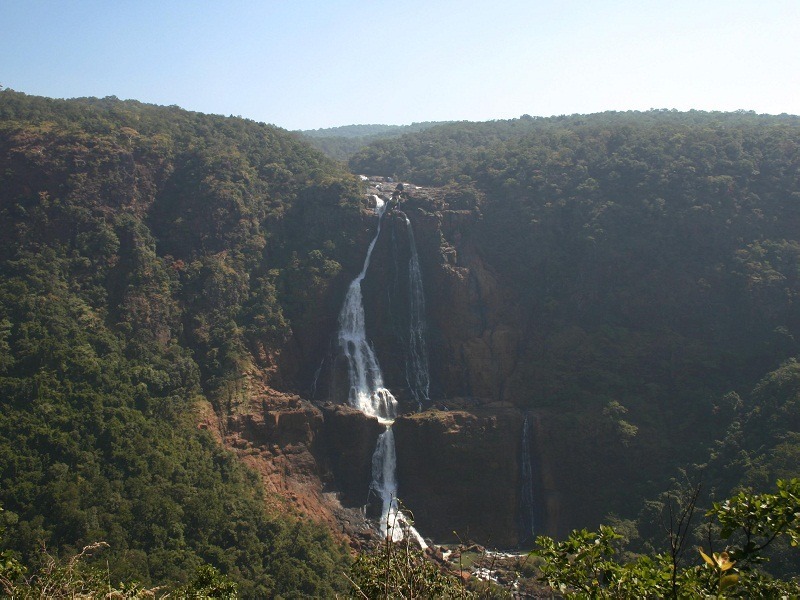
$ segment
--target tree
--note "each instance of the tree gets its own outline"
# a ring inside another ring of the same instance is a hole
[[[692,494],[677,515],[678,527],[670,537],[670,551],[652,556],[640,556],[626,564],[614,559],[620,549],[617,544],[621,537],[611,527],[601,526],[597,532],[573,531],[565,541],[558,542],[547,536],[537,538],[538,548],[531,553],[543,559],[541,579],[567,598],[694,597],[759,597],[797,593],[799,581],[775,579],[759,566],[765,562],[764,551],[778,536],[787,536],[794,548],[800,543],[800,479],[778,480],[776,492],[757,494],[742,492],[723,502],[715,503],[706,515],[719,525],[720,538],[715,545],[724,546],[724,550],[717,552],[698,548],[699,562],[686,567],[681,567],[677,559],[686,536],[690,513],[697,496]]]
[[[360,554],[350,569],[351,597],[369,600],[396,598],[435,598],[450,599],[475,597],[472,593],[466,590],[458,579],[444,571],[425,556],[422,550],[413,545],[415,538],[407,531],[400,542],[393,542],[390,534],[374,552]]]

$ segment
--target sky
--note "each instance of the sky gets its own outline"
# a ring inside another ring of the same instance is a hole
[[[58,98],[114,96],[208,113],[236,115],[290,129],[316,129],[352,124],[407,124],[424,121],[487,120],[534,116],[594,113],[609,110],[688,109],[800,114],[800,0],[395,0],[158,0],[0,0],[0,85],[29,94]]]

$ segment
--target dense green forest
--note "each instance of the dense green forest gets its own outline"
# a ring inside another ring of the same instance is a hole
[[[515,306],[520,339],[505,392],[517,411],[542,414],[566,436],[551,442],[565,490],[592,489],[592,501],[571,497],[589,522],[607,517],[627,536],[632,552],[655,552],[664,535],[656,515],[686,482],[702,482],[699,510],[742,489],[764,490],[800,474],[800,118],[751,114],[659,111],[469,123],[421,124],[418,130],[346,128],[332,137],[354,145],[325,151],[339,161],[349,157],[350,172],[297,135],[260,123],[108,98],[59,101],[4,90],[0,92],[0,426],[0,546],[30,565],[41,559],[41,546],[65,557],[98,540],[110,545],[97,559],[110,566],[110,579],[171,586],[187,584],[208,564],[236,583],[243,597],[327,597],[346,590],[348,555],[321,526],[274,509],[258,478],[220,445],[217,432],[198,426],[202,415],[217,414],[220,430],[247,402],[251,378],[284,391],[304,393],[328,346],[346,285],[359,270],[375,223],[362,219],[365,192],[354,173],[376,174],[439,188],[439,201],[410,191],[405,206],[410,217],[470,214],[458,234],[480,258]],[[437,381],[438,326],[430,324],[434,400],[467,395]],[[428,275],[444,260],[442,231],[420,229],[419,243],[434,239],[437,252],[419,253]],[[769,548],[775,572],[798,573],[798,558],[780,541]]]
[[[304,300],[339,271],[337,244],[348,245],[343,232],[328,233],[308,223],[307,211],[318,205],[340,215],[358,209],[355,180],[313,149],[272,126],[107,98],[59,101],[0,91],[0,500],[7,544],[26,562],[35,561],[41,546],[66,555],[99,540],[111,545],[101,558],[112,566],[111,579],[162,585],[188,581],[200,564],[209,563],[236,581],[245,597],[330,595],[343,587],[342,572],[348,558],[323,527],[266,511],[260,482],[207,431],[198,430],[195,412],[206,403],[230,406],[250,349],[269,344],[279,349],[293,320],[306,318]]]
[[[480,224],[471,233],[482,256],[507,288],[514,290],[522,309],[519,376],[514,381],[522,407],[552,413],[574,435],[560,452],[560,468],[582,480],[574,485],[602,491],[598,509],[632,515],[685,467],[702,474],[705,492],[724,495],[744,485],[762,490],[777,478],[800,475],[800,370],[797,360],[800,332],[800,117],[733,113],[652,111],[471,123],[453,123],[370,145],[349,160],[353,172],[388,175],[423,185],[445,186],[457,200],[451,207],[480,213]]]

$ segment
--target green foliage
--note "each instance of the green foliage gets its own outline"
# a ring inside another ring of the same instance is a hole
[[[740,545],[729,552],[732,559],[741,563],[758,563],[762,550],[781,534],[789,537],[791,546],[796,547],[800,542],[800,478],[786,481],[780,479],[777,483],[778,493],[753,494],[741,492],[721,503],[715,503],[709,513],[719,521],[721,537],[726,540],[735,539]]]
[[[75,555],[65,560],[57,560],[44,550],[40,552],[39,561],[36,570],[28,574],[25,569],[11,575],[6,572],[0,572],[0,590],[6,597],[24,600],[31,600],[45,598],[56,600],[80,598],[107,598],[126,599],[155,598],[157,589],[147,589],[136,583],[123,583],[113,586],[108,579],[109,574],[101,568],[87,564],[87,560],[94,554],[108,546],[104,543],[96,543],[86,547]]]
[[[78,553],[66,559],[56,559],[43,549],[38,554],[35,568],[31,573],[17,564],[12,569],[4,568],[0,573],[0,591],[9,598],[30,599],[46,598],[51,599],[97,598],[134,599],[146,598],[209,599],[233,600],[239,597],[237,584],[210,565],[204,564],[199,566],[191,582],[173,589],[156,588],[148,589],[134,581],[123,582],[115,585],[111,583],[111,573],[107,563],[105,569],[97,562],[91,563],[92,556],[108,548],[108,543],[98,542],[85,547]]]
[[[722,539],[728,541],[727,549],[721,552],[698,550],[697,562],[688,566],[682,566],[671,560],[669,554],[656,553],[650,556],[642,555],[626,561],[617,560],[622,536],[609,527],[601,526],[598,532],[573,531],[566,540],[558,542],[546,536],[537,537],[537,548],[531,554],[545,560],[541,566],[541,579],[566,598],[697,597],[775,597],[796,593],[798,581],[792,579],[782,580],[771,577],[757,566],[764,561],[763,550],[780,535],[788,535],[793,546],[797,546],[800,481],[778,481],[776,493],[749,494],[741,493],[728,500],[715,504],[708,514],[719,524]],[[732,535],[741,532],[737,543]]]
[[[607,526],[601,526],[598,532],[590,532],[584,529],[571,532],[567,539],[559,542],[545,536],[538,537],[536,541],[539,547],[533,554],[545,560],[541,566],[542,579],[561,593],[597,597],[601,589],[617,588],[621,585],[638,585],[637,594],[645,596],[664,591],[661,580],[648,578],[624,578],[625,570],[613,558],[618,550],[614,543],[622,537]]]
[[[5,549],[5,521],[6,517],[3,513],[4,509],[0,505],[0,585],[6,594],[8,588],[14,585],[14,582],[24,576],[26,572],[25,568],[10,551]]]
[[[798,476],[797,466],[800,449],[800,438],[797,431],[800,426],[800,406],[798,402],[800,386],[800,366],[795,358],[790,358],[775,369],[764,375],[749,394],[729,394],[719,401],[720,411],[725,411],[729,416],[729,425],[715,446],[706,470],[715,476],[714,484],[718,489],[731,490],[762,488],[777,479],[789,480]]]
[[[407,541],[394,543],[388,540],[373,553],[361,553],[351,567],[350,576],[352,586],[350,598],[378,599],[383,598],[439,598],[448,599],[477,597],[465,588],[453,575],[445,573],[435,564],[426,558],[421,550],[413,548]]]
[[[208,599],[235,600],[238,596],[236,583],[223,575],[216,569],[208,565],[201,565],[197,570],[194,579],[188,584],[172,592],[170,596],[177,598],[196,599]]]
[[[468,268],[474,252],[502,290],[513,293],[516,314],[504,324],[520,332],[513,375],[503,382],[503,393],[525,409],[539,410],[567,433],[552,451],[560,460],[559,486],[566,497],[588,496],[579,509],[584,523],[599,523],[609,511],[628,516],[635,514],[643,499],[658,494],[678,467],[706,462],[710,445],[714,456],[708,475],[722,494],[740,485],[765,486],[778,477],[797,477],[798,410],[790,389],[775,382],[756,391],[757,382],[800,353],[798,230],[800,118],[749,113],[649,111],[445,124],[399,138],[375,142],[349,159],[355,172],[391,174],[415,183],[473,190],[475,201],[457,199],[445,208],[475,210],[475,224],[460,226],[449,239]],[[733,391],[742,401],[741,409],[727,410],[720,400]],[[471,395],[466,384],[451,395]],[[779,376],[789,377],[793,368],[784,365]]]
[[[108,98],[58,101],[2,90],[0,94],[0,500],[7,509],[6,576],[19,564],[33,569],[45,544],[56,566],[100,539],[109,545],[102,558],[81,557],[81,570],[109,562],[104,581],[138,581],[147,586],[185,584],[202,564],[219,571],[219,582],[235,582],[242,597],[329,597],[346,588],[347,554],[318,526],[267,514],[259,480],[196,425],[195,407],[209,399],[223,412],[246,367],[266,354],[250,350],[258,345],[279,348],[290,330],[287,314],[301,322],[306,316],[293,294],[324,294],[336,275],[347,233],[305,227],[311,205],[320,220],[344,222],[357,206],[357,181],[321,155],[287,133],[267,125]],[[280,286],[281,277],[299,247],[318,268],[299,291]]]

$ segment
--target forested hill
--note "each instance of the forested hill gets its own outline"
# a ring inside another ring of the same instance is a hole
[[[9,547],[27,563],[39,556],[41,545],[66,556],[94,541],[106,541],[110,580],[172,585],[191,580],[197,566],[207,562],[238,582],[244,597],[332,597],[348,588],[341,575],[348,558],[319,526],[287,517],[257,478],[219,444],[248,430],[276,461],[267,466],[329,491],[363,449],[367,476],[374,444],[362,417],[349,420],[343,407],[314,407],[291,394],[308,392],[325,359],[346,287],[360,268],[375,226],[356,173],[382,175],[442,189],[406,190],[402,207],[416,233],[428,312],[432,407],[405,426],[433,427],[413,444],[429,456],[460,427],[436,429],[437,421],[496,422],[494,411],[536,416],[543,503],[575,522],[593,524],[611,511],[633,520],[644,499],[662,491],[681,466],[706,464],[705,482],[723,493],[743,484],[766,489],[776,478],[798,476],[800,444],[800,117],[661,111],[439,125],[369,145],[350,159],[351,173],[295,134],[261,123],[111,99],[52,100],[0,90],[0,507],[0,552]],[[386,297],[398,235],[382,236],[364,293],[375,346],[390,357],[397,332]],[[454,448],[460,453],[445,470],[469,499],[486,483],[474,474],[487,465],[505,465],[510,478],[501,491],[514,507],[517,451],[484,452],[492,437],[481,434]],[[422,502],[457,497],[440,470],[419,493]],[[324,420],[340,437],[317,445],[318,462],[304,452]],[[639,521],[642,540],[656,539],[655,521],[646,515]],[[402,360],[394,356],[386,377],[402,387]],[[267,399],[283,394],[288,408],[268,414]],[[249,441],[236,449],[248,460],[263,450]],[[501,432],[505,449],[519,447],[512,429]],[[283,441],[273,435],[279,413],[286,415]],[[358,499],[370,484],[350,482]],[[407,225],[396,213],[386,231]]]
[[[697,143],[713,146],[718,143],[728,143],[752,136],[751,143],[756,143],[773,131],[787,128],[791,130],[798,126],[798,117],[790,115],[771,116],[742,111],[730,113],[694,111],[654,110],[646,112],[616,112],[543,118],[524,115],[518,119],[477,122],[444,123],[401,137],[374,141],[350,159],[351,170],[358,173],[394,175],[424,185],[442,185],[466,176],[481,180],[481,172],[496,160],[498,169],[504,170],[514,165],[503,163],[503,158],[518,153],[522,160],[534,159],[531,155],[525,156],[524,149],[549,148],[553,153],[563,148],[576,151],[579,146],[587,147],[572,158],[588,165],[592,159],[601,159],[603,155],[636,151],[636,145],[656,143],[665,150],[671,139],[673,149],[681,148],[688,149],[696,138]],[[695,148],[686,159],[703,158],[708,163],[717,160],[710,152]],[[569,164],[565,156],[562,166]]]
[[[354,154],[368,144],[379,140],[395,138],[405,134],[421,131],[440,124],[442,122],[422,122],[409,125],[384,125],[380,124],[366,125],[352,125],[312,130],[304,130],[296,132],[313,146],[321,150],[327,155],[335,160],[346,161]]]
[[[349,161],[353,172],[390,175],[420,184],[448,186],[452,207],[481,214],[470,240],[503,287],[513,290],[521,308],[520,320],[507,326],[520,331],[510,380],[503,382],[503,395],[530,409],[551,411],[574,432],[558,451],[558,471],[565,480],[574,473],[573,489],[606,490],[597,504],[625,511],[623,498],[677,472],[676,467],[712,461],[716,469],[706,472],[707,487],[727,490],[743,482],[765,486],[777,477],[798,476],[800,415],[797,402],[800,325],[800,117],[698,112],[653,111],[449,124],[366,147]]]
[[[327,128],[322,128],[311,130],[301,130],[297,132],[305,136],[313,138],[325,138],[334,137],[347,138],[390,137],[399,136],[408,133],[418,132],[443,123],[444,122],[423,122],[407,125],[366,124],[354,125],[349,125]]]
[[[176,584],[192,578],[198,565],[208,562],[236,580],[244,597],[331,596],[339,590],[346,557],[322,528],[267,512],[260,483],[206,431],[197,430],[198,413],[211,401],[220,412],[231,409],[242,389],[242,372],[264,367],[287,343],[291,326],[309,318],[314,298],[338,272],[350,241],[337,220],[358,212],[357,181],[317,151],[274,126],[115,99],[48,100],[7,90],[0,92],[0,502],[7,533],[3,543],[29,563],[43,545],[56,554],[78,551],[85,544],[102,540],[111,546],[101,560],[111,566],[110,581],[137,580],[145,584]]]

